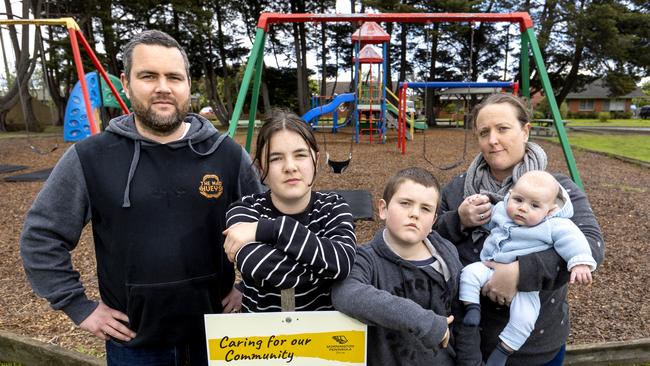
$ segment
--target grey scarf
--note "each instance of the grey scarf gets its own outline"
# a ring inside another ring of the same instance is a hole
[[[545,170],[547,165],[547,157],[543,149],[538,145],[531,142],[527,142],[523,161],[514,166],[511,177],[509,176],[501,182],[494,179],[490,173],[489,166],[481,153],[479,153],[468,168],[464,188],[464,198],[479,193],[488,195],[493,203],[501,201],[515,182],[525,173],[532,170]]]
[[[490,173],[489,166],[481,153],[479,153],[470,165],[466,173],[464,188],[464,198],[474,194],[481,193],[489,196],[492,203],[495,204],[503,199],[515,182],[525,173],[532,170],[545,170],[547,165],[547,156],[543,149],[538,145],[527,141],[523,161],[514,166],[512,171],[512,175],[500,182],[494,179]],[[475,242],[489,233],[484,229],[480,227],[472,232],[472,237]]]

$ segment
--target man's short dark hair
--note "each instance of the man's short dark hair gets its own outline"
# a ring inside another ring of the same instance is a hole
[[[410,180],[427,188],[434,188],[438,194],[438,201],[440,201],[440,186],[437,180],[433,174],[427,170],[419,167],[409,167],[399,171],[392,176],[386,184],[382,198],[386,202],[387,206],[395,193],[403,183]],[[436,201],[436,205],[440,204]]]
[[[130,73],[133,62],[133,51],[135,47],[142,44],[147,45],[156,45],[168,48],[175,48],[179,50],[183,58],[188,79],[190,78],[189,61],[185,51],[176,40],[166,33],[158,30],[148,30],[140,33],[133,37],[123,48],[123,54],[124,72],[127,80],[130,80]]]

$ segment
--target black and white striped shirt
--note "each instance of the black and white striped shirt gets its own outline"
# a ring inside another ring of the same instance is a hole
[[[281,289],[295,288],[295,311],[331,310],[330,286],[336,280],[341,280],[347,277],[353,265],[356,252],[356,239],[352,214],[349,206],[340,195],[332,193],[312,192],[310,204],[304,212],[288,216],[281,213],[272,205],[270,191],[244,197],[238,202],[231,205],[226,215],[227,227],[243,222],[258,222],[256,234],[256,242],[244,245],[236,255],[237,266],[242,275],[242,284],[239,286],[243,294],[242,307],[243,312],[266,312],[281,311]]]

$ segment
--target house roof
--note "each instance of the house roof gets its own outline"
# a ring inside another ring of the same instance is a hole
[[[645,97],[645,95],[639,87],[627,94],[620,96],[614,97],[610,96],[610,89],[605,85],[605,80],[601,78],[596,80],[590,84],[586,85],[582,91],[569,93],[566,98],[567,100],[572,99],[628,99],[640,97]]]

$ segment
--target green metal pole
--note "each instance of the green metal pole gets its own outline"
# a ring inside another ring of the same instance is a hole
[[[530,81],[529,58],[529,41],[528,32],[521,33],[521,54],[520,59],[521,81],[521,87],[520,89],[521,95],[529,99],[530,97]]]
[[[234,137],[239,119],[241,114],[247,93],[254,70],[255,65],[258,57],[263,57],[263,53],[265,37],[265,33],[264,29],[258,28],[257,30],[255,39],[242,81],[236,103],[230,123],[229,130],[229,136]]]
[[[554,94],[542,57],[533,29],[529,28],[526,32],[528,36],[531,48],[545,95],[550,106],[555,126],[564,154],[566,162],[572,178],[578,187],[584,190],[583,184],[581,180],[571,148],[567,137],[566,132]]]
[[[249,114],[249,122],[247,134],[246,144],[245,148],[247,152],[250,152],[251,143],[254,130],[257,108],[263,68],[263,62],[264,60],[263,55],[258,55],[256,64],[255,71],[254,81]],[[265,37],[264,33],[261,37]]]

